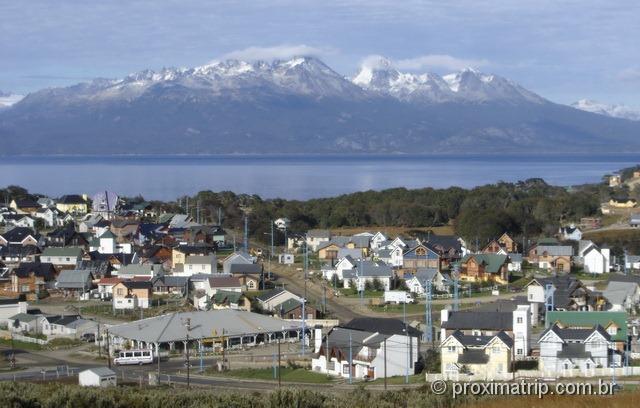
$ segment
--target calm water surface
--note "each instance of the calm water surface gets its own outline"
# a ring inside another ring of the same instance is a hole
[[[299,199],[333,196],[356,191],[375,190],[401,186],[406,188],[462,186],[469,187],[502,181],[516,181],[539,176],[554,185],[572,185],[599,181],[603,174],[640,163],[637,155],[526,156],[500,155],[465,156],[459,155],[431,156],[351,156],[158,156],[104,157],[8,157],[0,159],[0,186],[12,184],[26,187],[31,191],[56,196],[69,193],[86,193],[90,195],[108,189],[122,195],[142,195],[149,199],[173,199],[179,196],[205,190],[257,194],[266,198],[277,197]]]

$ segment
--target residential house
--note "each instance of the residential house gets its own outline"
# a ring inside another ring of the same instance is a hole
[[[7,329],[15,333],[31,333],[36,334],[40,333],[40,327],[43,316],[37,314],[23,313],[19,313],[12,316],[7,319]]]
[[[301,297],[285,289],[281,288],[275,288],[257,296],[256,299],[263,310],[268,311],[274,311],[275,307],[290,299],[293,299],[299,302],[303,301]]]
[[[610,272],[611,267],[610,264],[610,251],[608,247],[600,247],[588,240],[581,240],[579,243],[579,248],[578,255],[583,266],[584,271],[588,273],[599,274]]]
[[[523,359],[530,354],[532,346],[531,343],[531,324],[530,309],[529,305],[518,304],[514,311],[458,311],[456,312],[446,309],[441,310],[441,328],[440,337],[441,341],[445,341],[453,334],[457,332],[467,336],[494,336],[502,331],[514,341],[513,346],[514,352],[512,358],[517,359]]]
[[[329,230],[317,229],[311,229],[306,234],[306,242],[309,248],[314,252],[318,250],[319,246],[325,243],[330,241],[332,236],[331,232]]]
[[[580,241],[582,238],[582,232],[579,227],[574,224],[567,225],[569,226],[560,227],[559,232],[559,237],[565,241],[569,240],[576,241]]]
[[[78,338],[87,333],[97,333],[97,323],[90,320],[83,319],[78,315],[45,315],[41,321],[40,333],[50,337],[71,337]]]
[[[223,274],[231,274],[231,264],[254,264],[254,259],[249,255],[247,253],[238,251],[226,257],[223,261]]]
[[[46,263],[50,263],[59,268],[67,269],[76,267],[82,258],[83,252],[82,248],[76,247],[47,247],[40,256],[40,261]]]
[[[53,209],[49,208],[41,208],[32,214],[35,219],[41,219],[45,227],[51,228],[54,227],[61,226],[62,224],[58,222],[57,212]],[[32,229],[35,225],[29,225]]]
[[[632,208],[636,207],[637,203],[635,199],[632,199],[628,197],[620,196],[615,196],[617,197],[613,197],[609,200],[608,205],[613,208],[626,209]]]
[[[217,274],[217,261],[215,255],[187,255],[184,264],[178,264],[178,267],[174,268],[173,275],[178,276],[190,276],[194,274]]]
[[[522,264],[523,258],[522,254],[516,253],[508,253],[508,271],[511,272],[521,272],[522,270]]]
[[[81,371],[78,376],[80,386],[101,387],[117,386],[117,373],[110,369],[105,367],[98,367],[96,368],[92,368]]]
[[[122,279],[144,278],[150,281],[153,278],[160,275],[164,275],[164,271],[161,265],[157,264],[131,264],[120,267],[117,272],[117,276]]]
[[[350,270],[356,267],[357,263],[355,259],[350,256],[343,257],[345,258],[340,258],[333,268],[328,264],[323,265],[321,271],[323,275],[323,278],[330,281],[334,279],[334,275],[336,279],[343,280],[344,278],[343,272],[346,270]]]
[[[506,374],[510,372],[513,359],[513,353],[514,343],[512,338],[503,331],[488,335],[465,335],[460,331],[456,331],[445,338],[441,345],[441,372],[444,380],[460,381],[461,379],[470,377],[474,380],[490,381],[495,379],[503,380]]]
[[[305,319],[313,319],[318,318],[320,314],[318,310],[314,307],[305,302],[304,309],[302,302],[292,298],[285,301],[274,307],[274,311],[276,311],[280,317],[284,319],[288,319],[301,320],[305,315]]]
[[[37,201],[33,199],[29,198],[23,199],[15,199],[10,202],[9,207],[14,210],[19,214],[31,214],[35,212],[41,208]]]
[[[364,235],[354,235],[352,236],[334,236],[330,241],[324,242],[318,246],[318,257],[323,260],[338,259],[339,257],[339,252],[340,248],[355,249],[359,249],[359,258],[367,257],[369,253],[369,244],[372,236]]]
[[[618,352],[624,352],[626,346],[629,340],[629,333],[627,325],[627,314],[623,311],[549,311],[547,315],[546,327],[550,327],[556,325],[562,328],[585,329],[591,329],[596,326],[600,326],[610,337],[610,347]]]
[[[532,316],[532,321],[534,325],[543,320],[545,316],[546,308],[550,310],[569,311],[588,311],[601,310],[606,306],[606,302],[603,296],[596,292],[591,291],[579,280],[569,275],[560,276],[545,278],[535,278],[527,284],[527,298],[531,306]]]
[[[202,256],[213,255],[215,252],[215,247],[208,245],[179,245],[179,246],[172,248],[172,265],[174,268],[179,264],[184,264],[187,256],[194,255],[198,255]]]
[[[473,254],[467,255],[461,259],[460,278],[461,280],[474,282],[487,281],[503,284],[509,283],[509,271],[508,266],[510,258],[506,255],[491,253],[482,253],[480,254]]]
[[[379,231],[375,234],[374,234],[370,241],[370,248],[375,251],[376,250],[381,249],[384,244],[384,243],[388,241],[388,238],[381,232]]]
[[[65,297],[68,296],[82,297],[92,289],[94,288],[93,281],[93,276],[90,270],[63,270],[56,279],[55,288],[61,290]]]
[[[171,269],[172,265],[172,249],[162,245],[152,245],[141,248],[140,263],[145,264],[161,264],[167,269]]]
[[[47,241],[48,245],[61,247],[68,246],[72,246],[81,247],[88,250],[89,248],[89,242],[84,235],[75,231],[73,224],[66,224],[60,227],[59,227],[47,234]]]
[[[17,244],[10,244],[5,246],[0,246],[0,260],[5,263],[10,264],[8,263],[15,264],[22,262],[35,262],[37,258],[40,253],[40,249],[36,246],[30,245],[25,246]]]
[[[624,281],[610,280],[607,285],[606,289],[603,291],[603,295],[607,300],[609,304],[609,311],[632,311],[640,302],[640,285],[637,279],[630,281]]]
[[[423,242],[438,254],[440,258],[440,271],[444,268],[449,268],[451,264],[460,260],[463,255],[462,241],[459,237],[451,235],[441,235],[429,234],[425,237],[422,237],[421,242]]]
[[[68,213],[76,215],[85,215],[88,211],[88,205],[86,197],[82,195],[65,195],[56,201],[56,207],[59,211]]]
[[[44,292],[54,284],[57,272],[55,268],[51,263],[31,262],[24,262],[10,272],[11,281],[9,287],[4,289],[18,293],[32,293],[39,294]]]
[[[343,271],[343,288],[350,288],[352,284],[356,286],[357,290],[362,291],[369,285],[374,285],[376,281],[379,282],[384,291],[390,290],[395,275],[391,267],[383,263],[371,261],[357,261],[355,268]]]
[[[445,278],[437,269],[433,268],[429,269],[427,268],[420,268],[410,277],[405,276],[405,282],[410,291],[416,295],[421,296],[425,294],[427,282],[431,282],[431,285],[433,292],[447,292],[449,287]]]
[[[123,282],[123,280],[119,278],[115,277],[104,277],[98,281],[98,289],[99,297],[104,300],[108,300],[112,299],[113,295],[113,287],[117,284]]]
[[[222,290],[218,290],[215,294],[210,300],[211,308],[215,310],[224,309],[228,309],[250,311],[251,309],[251,304],[248,298],[240,292]]]
[[[610,366],[609,351],[610,335],[599,325],[588,328],[565,328],[555,324],[543,332],[538,341],[540,352],[538,367],[546,376],[556,376],[560,373],[576,369],[584,376],[593,376],[594,369],[598,367],[606,368]]]
[[[11,229],[6,231],[2,234],[0,234],[0,246],[6,246],[11,244],[24,246],[31,245],[41,247],[43,247],[45,243],[43,237],[38,233],[34,232],[31,228],[21,227],[15,227]]]
[[[89,213],[84,216],[78,224],[78,231],[82,233],[91,232],[95,234],[109,226],[110,224],[101,214],[93,213]]]
[[[113,220],[110,227],[111,232],[115,235],[117,241],[119,242],[128,241],[132,240],[137,233],[139,225],[139,222],[135,220],[123,219]]]
[[[123,281],[114,285],[112,289],[113,295],[113,309],[122,309],[149,308],[152,295],[152,285],[151,281]]]
[[[238,263],[229,265],[229,272],[233,277],[237,278],[246,289],[251,291],[261,289],[259,288],[264,288],[264,281],[268,278],[264,272],[262,264],[247,264]]]
[[[418,243],[418,244],[408,249],[403,252],[403,260],[402,269],[404,273],[411,273],[416,271],[421,268],[440,269],[440,256],[437,251],[432,248],[430,244],[426,244]]]
[[[2,221],[6,226],[11,227],[20,227],[33,229],[35,226],[35,219],[28,215],[24,214],[4,214],[2,217]]]
[[[540,269],[555,270],[553,271],[569,273],[570,272],[571,266],[571,260],[574,254],[572,245],[548,245],[538,243],[528,250],[528,261],[533,264],[537,264]]]
[[[624,263],[624,267],[628,270],[640,270],[640,256],[634,255],[626,255],[625,258]]]
[[[374,379],[397,376],[414,373],[419,353],[419,339],[422,333],[396,319],[361,318],[353,320],[344,326],[335,327],[323,338],[318,332],[316,336],[315,353],[311,361],[312,370],[337,377],[359,379]]]
[[[167,275],[158,275],[151,279],[153,291],[153,294],[163,295],[170,294],[174,294],[182,296],[186,295],[188,288],[189,281],[188,277]]]

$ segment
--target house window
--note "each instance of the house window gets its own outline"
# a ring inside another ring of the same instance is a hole
[[[517,323],[519,324],[523,323],[523,318],[521,317],[517,317]]]
[[[189,266],[189,270],[192,270],[193,269],[193,265],[189,264],[191,265],[187,265]]]
[[[568,363],[564,363],[564,369],[567,370],[569,369],[569,364]]]
[[[501,349],[500,347],[493,347],[492,349],[492,353],[495,354],[500,354],[502,350]]]
[[[448,346],[447,349],[448,352],[456,352],[456,347],[454,346]]]
[[[617,327],[613,326],[611,326],[607,328],[607,333],[611,335],[616,335],[618,331]]]
[[[349,373],[349,365],[347,364],[346,363],[343,367],[343,374],[344,374],[348,375]]]
[[[519,355],[522,355],[523,353],[523,349],[519,348],[518,348],[516,352],[518,356]]]
[[[124,290],[122,288],[118,288],[117,291],[117,295],[121,296],[124,295]]]
[[[531,292],[529,295],[529,299],[532,300],[533,299],[533,295]]]
[[[591,367],[591,365],[588,361],[586,364],[586,369],[590,369]]]

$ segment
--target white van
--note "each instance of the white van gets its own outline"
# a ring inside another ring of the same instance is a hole
[[[149,364],[153,363],[153,354],[152,350],[146,349],[141,349],[139,350],[127,350],[119,352],[118,357],[114,358],[114,365],[136,365]]]

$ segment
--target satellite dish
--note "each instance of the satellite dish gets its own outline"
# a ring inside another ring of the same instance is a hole
[[[119,198],[116,193],[107,191],[103,191],[96,194],[92,197],[92,211],[99,213],[109,213],[114,212],[118,202]]]

